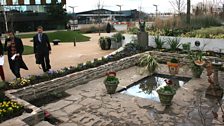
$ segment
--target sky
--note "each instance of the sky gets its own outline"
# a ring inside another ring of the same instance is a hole
[[[102,4],[104,9],[114,10],[115,11],[119,11],[119,7],[115,6],[118,5],[122,5],[122,10],[126,10],[135,9],[140,10],[140,6],[141,8],[141,10],[148,13],[154,13],[155,11],[155,6],[153,6],[153,4],[158,5],[158,11],[161,12],[174,12],[174,10],[171,5],[170,2],[171,1],[176,1],[174,0],[100,0]],[[99,0],[67,0],[67,9],[68,12],[72,12],[72,9],[69,7],[68,6],[76,6],[74,10],[76,12],[78,12],[90,10],[97,9],[97,2],[98,4]],[[191,4],[193,5],[199,2],[202,2],[203,0],[191,0]],[[183,0],[186,1],[188,0]],[[207,0],[204,0],[205,1]]]

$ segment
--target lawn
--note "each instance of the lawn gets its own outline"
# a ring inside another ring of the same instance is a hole
[[[76,36],[76,42],[80,42],[89,41],[90,37],[85,36],[79,32],[75,31],[58,31],[56,32],[47,33],[47,34],[49,38],[50,42],[52,42],[52,40],[57,39],[61,40],[61,42],[73,42]],[[23,35],[18,35],[18,37],[23,38],[31,38],[36,34],[21,34]]]
[[[24,46],[24,50],[23,55],[26,55],[33,54],[33,47],[25,45]]]
[[[23,55],[26,55],[33,54],[33,47],[25,45],[24,46],[24,50]],[[7,53],[8,52],[4,53],[7,54]],[[3,44],[3,46],[4,46],[4,45]]]

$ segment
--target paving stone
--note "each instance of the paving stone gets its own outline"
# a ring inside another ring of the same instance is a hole
[[[86,105],[90,106],[95,104],[96,106],[96,104],[99,105],[102,103],[98,100],[90,98],[88,98],[80,102],[80,104],[86,106]]]
[[[82,123],[83,125],[90,126],[91,126],[95,123],[101,120],[100,119],[100,118],[95,115],[88,113],[86,113],[80,116],[78,114],[75,118],[74,116],[72,120],[75,122],[80,123]]]
[[[62,111],[63,110],[58,110],[56,111],[50,112],[50,114],[57,118],[61,117],[65,117],[69,115],[67,113]]]
[[[70,115],[76,111],[77,110],[81,108],[83,106],[78,104],[73,103],[73,104],[70,105],[62,109],[69,115]]]
[[[75,123],[63,123],[58,126],[79,126]]]
[[[72,95],[68,97],[63,100],[69,101],[73,101],[74,102],[81,100],[82,96],[80,95]]]
[[[64,107],[65,107],[73,103],[74,102],[70,101],[60,100],[60,101],[53,103],[49,104],[45,107],[42,108],[50,112],[53,111],[61,109]]]
[[[0,126],[28,126],[26,123],[20,120],[16,119],[12,119],[10,120],[5,121],[2,123],[0,123]]]
[[[90,98],[91,97],[95,97],[96,95],[96,91],[88,91],[90,92],[85,92],[80,95]]]
[[[41,121],[41,122],[35,125],[36,126],[55,126],[46,121]]]

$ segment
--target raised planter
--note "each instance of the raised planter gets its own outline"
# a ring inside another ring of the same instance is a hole
[[[56,39],[55,39],[52,41],[54,45],[58,45],[61,41],[62,40]]]

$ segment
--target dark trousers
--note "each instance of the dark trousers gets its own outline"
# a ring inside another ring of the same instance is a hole
[[[46,72],[50,70],[48,69],[51,69],[50,61],[49,56],[49,54],[39,54],[39,56],[40,60],[39,60],[41,64],[43,71]]]
[[[18,60],[12,61],[11,59],[10,64],[10,68],[12,72],[16,77],[17,78],[21,78],[20,71],[20,61]]]
[[[0,75],[2,80],[5,81],[4,71],[3,70],[3,66],[0,66]]]

